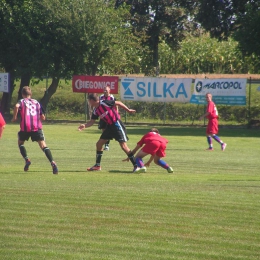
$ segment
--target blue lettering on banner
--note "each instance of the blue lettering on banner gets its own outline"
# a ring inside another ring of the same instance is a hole
[[[156,90],[157,90],[156,86],[156,82],[154,82],[154,89],[153,87],[154,92],[153,90],[154,97],[159,98],[163,96],[161,94],[157,94]]]
[[[186,99],[188,97],[187,92],[186,94],[185,88],[183,83],[181,83],[178,88],[176,93],[176,97],[177,99],[179,95],[184,95]]]
[[[213,100],[216,104],[233,105],[246,105],[246,97],[244,96],[213,96]],[[204,94],[203,96],[199,95],[195,95],[193,94],[190,100],[190,103],[197,104],[207,104]]]
[[[139,91],[137,91],[137,95],[140,97],[144,97],[146,94],[146,90],[144,89],[145,87],[145,83],[143,82],[138,82],[137,87],[137,88]],[[148,85],[148,90],[150,87],[148,83]],[[139,92],[140,90],[142,92]]]
[[[164,83],[163,86],[164,98],[166,98],[166,94],[169,93],[169,94],[173,99],[174,97],[174,96],[171,91],[170,88],[172,88],[174,85],[174,83],[171,83],[167,88],[167,83]]]
[[[170,83],[168,86],[167,83],[165,83],[163,84],[162,93],[159,92],[160,90],[157,86],[156,82],[148,82],[146,87],[145,82],[138,82],[137,85],[137,96],[140,97],[146,97],[144,96],[151,97],[160,98],[169,96],[172,98],[174,98],[173,92],[172,88],[174,87],[174,83]],[[181,95],[183,95],[186,99],[188,96],[183,83],[181,83],[178,87],[176,93],[176,98],[177,98]]]

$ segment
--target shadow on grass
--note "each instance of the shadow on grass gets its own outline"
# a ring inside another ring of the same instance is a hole
[[[162,136],[206,136],[206,127],[170,127],[158,126],[154,125],[154,127],[158,128],[159,131]],[[236,128],[229,128],[220,126],[218,135],[221,137],[260,137],[260,133],[259,129]],[[127,126],[127,134],[130,135],[139,135],[141,136],[147,133],[152,128],[149,126]]]
[[[122,173],[129,174],[133,174],[133,172],[132,171],[128,171],[116,170],[110,170],[107,172],[114,173]]]

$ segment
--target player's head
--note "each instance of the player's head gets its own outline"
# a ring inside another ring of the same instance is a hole
[[[110,95],[110,87],[106,86],[104,89],[104,94],[106,97]]]
[[[156,128],[151,128],[150,132],[154,132],[159,134],[159,130]]]
[[[96,93],[92,93],[88,95],[88,100],[90,105],[93,106],[97,103],[98,103],[99,99],[99,97]]]
[[[23,97],[27,97],[32,96],[32,92],[30,87],[28,86],[24,86],[22,89],[21,93]]]
[[[208,102],[212,100],[212,94],[210,93],[206,93],[205,98],[206,96],[206,99]]]

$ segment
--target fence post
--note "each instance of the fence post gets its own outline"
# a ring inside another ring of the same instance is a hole
[[[250,76],[249,83],[249,92],[248,107],[248,127],[250,125],[251,115],[251,78]]]

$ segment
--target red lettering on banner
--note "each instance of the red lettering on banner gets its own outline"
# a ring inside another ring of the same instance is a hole
[[[118,94],[118,84],[119,78],[115,76],[92,76],[78,75],[74,75],[72,80],[72,84],[73,92],[82,93],[103,93],[105,87],[109,86],[111,90],[111,94]]]

